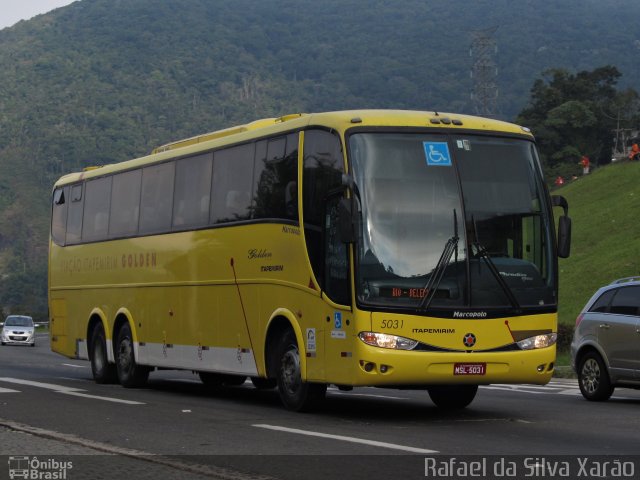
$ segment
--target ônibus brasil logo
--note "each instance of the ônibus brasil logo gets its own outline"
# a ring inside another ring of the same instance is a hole
[[[67,480],[67,471],[73,468],[72,462],[68,461],[59,461],[55,459],[49,458],[45,460],[41,460],[36,457],[22,456],[10,456],[8,460],[9,476],[12,480],[16,478],[32,479],[36,480]]]

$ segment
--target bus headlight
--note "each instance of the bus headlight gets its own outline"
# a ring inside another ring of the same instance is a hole
[[[544,348],[549,347],[555,344],[557,340],[557,333],[550,333],[527,338],[516,343],[523,350],[528,350]]]
[[[361,332],[358,337],[365,343],[369,345],[382,348],[406,350],[411,350],[417,346],[418,341],[399,336],[373,332]]]

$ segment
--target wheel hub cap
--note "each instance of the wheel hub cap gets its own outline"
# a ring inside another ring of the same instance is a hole
[[[600,382],[600,378],[601,372],[598,363],[593,359],[588,359],[585,363],[582,370],[582,384],[584,388],[588,393],[593,394],[598,388]]]
[[[299,355],[297,349],[293,349],[285,353],[282,360],[282,378],[284,386],[288,392],[293,393],[297,392],[301,384],[301,376]]]

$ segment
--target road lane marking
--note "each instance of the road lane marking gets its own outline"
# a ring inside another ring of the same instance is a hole
[[[488,386],[481,386],[482,389],[493,390],[498,390],[503,391],[523,393],[532,394],[552,394],[555,392],[545,391],[534,391],[526,390],[522,388],[514,388],[506,386],[492,386],[486,385]]]
[[[105,401],[134,405],[144,405],[144,402],[140,402],[121,399],[110,397],[92,395],[84,393],[86,390],[76,388],[53,384],[9,377],[0,377],[0,382],[10,383],[30,386],[38,388],[42,388],[64,394],[69,395]]]
[[[0,393],[20,393],[20,391],[11,389],[5,388],[0,387]]]
[[[369,394],[349,392],[344,392],[336,390],[331,389],[329,393],[333,395],[357,396],[364,397],[380,398],[384,399],[403,400],[409,400],[409,398],[381,395]]]
[[[568,395],[577,396],[581,394],[579,390],[580,389],[565,389],[556,392],[554,392],[560,395]]]
[[[481,386],[481,388],[489,390],[497,390],[530,394],[534,394],[553,395],[557,394],[566,395],[580,395],[578,388],[567,384],[561,385],[548,385],[544,386],[532,385],[522,385],[500,384],[489,385]]]
[[[88,366],[86,365],[77,365],[65,363],[61,364],[64,366],[65,366],[77,368],[88,368]]]
[[[278,426],[263,424],[254,424],[253,427],[304,435],[330,439],[373,446],[384,448],[406,451],[414,453],[429,454],[439,453],[438,451],[413,447],[390,443],[347,436],[328,434],[318,432],[296,429]]]
[[[75,392],[67,391],[65,392],[58,392],[68,395],[86,398],[106,401],[115,403],[119,403],[131,405],[144,405],[144,402],[140,402],[121,399],[110,397],[106,397],[86,394],[79,392]]]

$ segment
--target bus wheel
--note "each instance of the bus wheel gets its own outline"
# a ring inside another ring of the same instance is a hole
[[[132,335],[129,324],[125,323],[120,329],[117,336],[116,349],[116,362],[118,379],[121,385],[127,388],[134,388],[144,386],[147,381],[149,373],[149,368],[144,366],[138,365],[135,360]]]
[[[594,401],[604,401],[609,399],[613,392],[615,387],[611,386],[609,376],[604,362],[598,353],[594,352],[588,352],[580,361],[578,369],[578,381],[580,390],[582,394],[587,400]]]
[[[264,390],[268,389],[272,389],[277,386],[277,382],[275,379],[258,377],[251,377],[251,381],[256,389]]]
[[[431,387],[428,390],[429,395],[434,404],[438,407],[444,409],[459,409],[467,407],[474,399],[478,389],[478,385],[443,385]]]
[[[90,344],[90,358],[93,377],[96,383],[103,384],[115,383],[117,379],[116,365],[108,363],[105,334],[102,325],[98,325],[91,331]]]
[[[281,401],[288,409],[296,411],[307,411],[312,409],[320,403],[326,394],[326,384],[316,384],[303,382],[301,377],[300,356],[295,335],[293,331],[290,330],[285,333],[277,349],[277,384]]]

